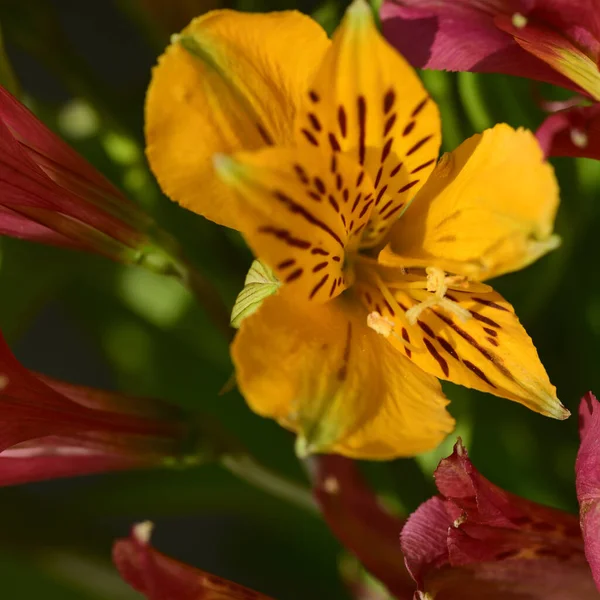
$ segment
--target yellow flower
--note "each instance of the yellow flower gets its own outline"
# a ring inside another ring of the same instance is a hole
[[[347,456],[380,459],[413,454],[435,447],[453,427],[437,377],[515,400],[543,414],[562,419],[569,415],[559,402],[532,343],[508,303],[482,280],[525,266],[557,245],[551,230],[558,201],[557,183],[532,134],[501,125],[471,138],[438,162],[440,127],[438,110],[409,65],[380,37],[366,2],[355,0],[331,42],[317,23],[299,13],[247,14],[224,10],[212,12],[193,21],[172,43],[155,69],[147,100],[147,150],[150,163],[165,193],[188,209],[240,231],[257,256],[273,269],[282,286],[243,322],[231,349],[240,388],[253,410],[298,433],[297,452],[336,452]]]

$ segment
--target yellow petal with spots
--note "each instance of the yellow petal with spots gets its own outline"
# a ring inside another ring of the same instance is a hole
[[[335,297],[353,283],[352,265],[347,263],[346,252],[356,249],[363,229],[368,220],[373,200],[373,189],[368,175],[361,175],[358,165],[351,158],[336,155],[328,158],[301,148],[268,148],[258,152],[237,154],[233,157],[218,156],[216,169],[220,179],[238,192],[248,210],[241,231],[257,257],[271,267],[282,282],[294,288],[300,300],[323,302]]]
[[[454,312],[437,306],[423,310],[413,324],[405,316],[406,311],[433,295],[423,289],[410,291],[394,289],[394,284],[389,281],[386,289],[388,297],[384,297],[379,289],[367,283],[357,283],[357,293],[368,311],[376,311],[394,327],[387,339],[423,370],[443,379],[516,401],[539,413],[558,419],[566,419],[570,414],[556,397],[556,388],[551,384],[531,339],[520,323],[511,305],[494,291],[479,293],[451,290],[444,298],[471,314],[464,321]]]
[[[439,112],[410,65],[386,42],[377,30],[370,7],[364,0],[355,0],[347,11],[342,23],[334,35],[332,45],[324,58],[315,80],[307,91],[305,108],[299,115],[297,126],[299,138],[312,148],[320,148],[348,154],[370,173],[375,189],[375,200],[370,222],[363,235],[363,246],[372,247],[378,245],[410,199],[424,183],[434,167],[438,155],[441,136]]]
[[[175,38],[155,67],[146,100],[146,127],[147,155],[152,169],[165,193],[185,207],[218,223],[239,229],[244,216],[244,205],[215,178],[211,159],[214,153],[256,149],[271,143],[280,144],[289,143],[294,139],[293,125],[299,104],[330,42],[321,27],[309,17],[293,11],[268,14],[249,14],[219,9],[197,18]]]
[[[436,379],[415,366],[385,340],[366,326],[366,314],[361,306],[343,297],[322,305],[295,302],[289,289],[266,300],[257,312],[244,320],[232,347],[238,385],[251,408],[260,415],[271,418],[298,434],[297,450],[300,454],[330,452],[356,458],[383,459],[413,455],[435,447],[453,428],[454,422],[445,409],[447,402]]]
[[[434,266],[450,272],[481,280],[523,268],[547,252],[557,247],[559,240],[552,232],[559,199],[557,183],[552,168],[544,159],[539,145],[531,132],[501,124],[481,134],[471,137],[451,153],[444,155],[426,184],[420,191],[400,221],[393,226],[388,247],[379,254],[382,264],[401,266]]]

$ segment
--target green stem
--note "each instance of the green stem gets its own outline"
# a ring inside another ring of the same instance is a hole
[[[228,342],[232,340],[234,331],[230,324],[230,312],[212,283],[206,278],[190,263],[184,258],[178,245],[173,238],[161,230],[156,229],[152,234],[152,242],[134,250],[133,255],[125,261],[136,264],[158,274],[175,278],[193,294],[199,304],[211,316],[212,321]]]
[[[182,262],[179,265],[182,270],[181,283],[187,287],[193,294],[199,303],[207,312],[212,318],[215,325],[224,336],[227,342],[231,342],[234,336],[235,331],[230,324],[230,312],[221,298],[218,292],[210,281],[202,275],[191,264]]]
[[[312,513],[318,513],[317,504],[307,488],[297,483],[287,479],[257,462],[254,458],[246,454],[229,454],[221,457],[221,465],[233,474],[254,486],[272,495]]]
[[[441,116],[443,147],[446,150],[451,150],[457,147],[465,138],[464,128],[461,122],[460,115],[461,110],[456,97],[451,74],[446,72],[429,70],[422,70],[420,74],[425,86],[430,92],[437,104],[439,108]]]
[[[491,127],[494,123],[494,119],[489,110],[482,91],[481,81],[479,75],[475,73],[466,72],[458,73],[458,90],[462,103],[464,109],[469,119],[474,130],[480,132]]]
[[[600,161],[578,158],[573,163],[578,190],[569,197],[571,201],[578,197],[579,204],[568,213],[563,216],[563,231],[561,247],[547,258],[545,273],[538,278],[535,289],[536,293],[529,296],[528,301],[523,304],[520,314],[525,320],[533,319],[535,315],[541,315],[548,299],[553,297],[562,280],[575,252],[578,248],[581,240],[586,235],[588,228],[594,224],[593,216],[596,209],[596,193],[598,182],[600,178]]]

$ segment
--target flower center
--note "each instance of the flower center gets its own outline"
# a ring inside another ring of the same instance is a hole
[[[444,271],[436,267],[427,267],[426,272],[427,276],[426,283],[426,290],[434,294],[406,311],[405,315],[411,325],[415,325],[420,314],[426,309],[434,306],[438,306],[455,315],[462,321],[466,321],[472,316],[470,312],[445,296],[449,288],[469,289],[469,284],[468,280],[465,276],[452,275],[448,276]]]
[[[376,260],[361,255],[355,262],[358,288],[363,283],[380,294],[381,301],[369,303],[371,294],[364,291],[362,295],[370,311],[367,317],[367,325],[377,333],[387,338],[392,336],[412,351],[420,351],[403,336],[396,333],[405,327],[416,325],[421,314],[428,309],[437,307],[463,321],[472,318],[472,314],[451,296],[447,297],[450,290],[484,293],[492,290],[487,284],[470,281],[466,276],[447,273],[439,267],[416,268],[386,267],[377,264]],[[417,303],[408,308],[398,299],[401,292],[408,295]],[[382,314],[386,306],[390,316]]]

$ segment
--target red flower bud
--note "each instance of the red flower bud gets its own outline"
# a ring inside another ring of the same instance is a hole
[[[123,195],[118,189],[48,128],[4,88],[0,87],[0,234],[51,244],[95,252],[125,263],[144,263],[151,267],[164,268],[165,252],[159,244],[170,244],[164,233],[158,233],[152,219]],[[161,238],[158,245],[155,239],[157,235]]]
[[[113,560],[123,579],[149,600],[272,600],[265,595],[177,561],[158,552],[150,546],[151,523],[145,522],[134,526],[129,538],[117,540],[113,548]]]
[[[77,386],[51,379],[28,370],[17,361],[0,334],[0,485],[11,485],[52,478],[112,470],[157,466],[186,460],[186,446],[190,441],[190,433],[177,411],[154,400],[144,399]]]

